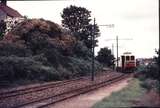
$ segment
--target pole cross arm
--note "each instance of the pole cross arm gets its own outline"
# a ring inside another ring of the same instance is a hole
[[[131,38],[120,38],[122,39],[117,39],[119,40],[134,40]],[[116,39],[105,39],[105,41],[107,41],[116,40]]]
[[[116,26],[113,24],[104,24],[100,25],[97,26],[105,26],[110,28],[114,28]]]

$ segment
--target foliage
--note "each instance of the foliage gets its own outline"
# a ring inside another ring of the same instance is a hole
[[[118,108],[122,107],[129,108],[131,107],[133,103],[132,102],[136,99],[141,97],[146,91],[145,89],[140,86],[140,82],[141,83],[139,80],[135,79],[133,79],[126,88],[123,89],[117,92],[113,92],[110,96],[105,98],[101,101],[97,103],[92,107],[95,108],[110,108],[114,107]]]
[[[92,56],[92,54],[91,50],[87,48],[84,44],[84,42],[80,41],[78,41],[75,45],[73,50],[75,55],[78,57],[81,57],[87,59]]]
[[[0,86],[2,82],[9,81],[10,84],[19,81],[44,81],[59,80],[68,79],[80,76],[89,75],[91,68],[91,54],[87,47],[86,47],[82,41],[77,41],[67,29],[62,28],[57,24],[50,21],[47,21],[43,19],[27,19],[22,22],[18,24],[15,28],[8,32],[0,42]],[[101,65],[95,61],[95,70],[101,70]]]
[[[4,35],[6,34],[13,29],[20,23],[25,20],[22,18],[6,18],[5,20],[1,20],[0,23],[0,40],[2,40]]]
[[[14,55],[21,57],[31,56],[32,54],[31,50],[22,45],[22,46],[15,43],[11,43],[4,41],[0,41],[0,56],[7,56],[5,57],[9,56]]]
[[[159,68],[159,64],[158,66],[159,61],[159,52],[156,51],[156,53],[158,56],[155,56],[152,62],[153,63],[151,63],[146,66],[141,65],[139,66],[137,72],[138,70],[137,75],[138,73],[137,77],[141,80],[143,81],[141,85],[149,90],[154,89],[158,91],[159,92],[160,92],[160,88],[159,83],[160,85],[159,75],[160,77]]]
[[[150,64],[148,65],[147,65],[145,70],[144,73],[147,78],[158,79],[159,77],[159,69],[157,68],[159,68],[157,64]]]
[[[70,5],[72,6],[63,9],[63,13],[61,14],[62,20],[62,24],[65,28],[69,28],[73,33],[76,38],[77,39],[81,41],[85,41],[84,42],[88,48],[89,48],[93,47],[90,45],[92,45],[91,36],[93,35],[93,31],[94,25],[92,24],[90,24],[91,18],[90,20],[91,14],[90,16],[91,11],[88,11],[86,8],[74,6]],[[95,26],[95,44],[99,41],[96,39],[99,35],[99,28],[97,24]]]
[[[96,58],[98,61],[106,66],[113,66],[114,64],[114,57],[111,53],[111,50],[106,47],[105,48],[101,48],[99,52],[98,53],[98,54]]]
[[[157,51],[156,53],[158,56],[155,56],[152,61],[152,62],[145,66],[141,65],[138,67],[138,73],[143,75],[140,75],[146,77],[144,78],[156,79],[154,80],[159,80],[159,74],[160,76],[159,70],[159,55],[157,54],[159,54]]]
[[[152,89],[157,91],[160,92],[160,88],[159,84],[160,84],[159,78],[159,74],[158,65],[154,63],[155,64],[150,64],[146,66],[141,66],[141,65],[139,66],[137,71],[136,74],[137,74],[136,77],[140,80],[142,81],[141,86],[147,89],[148,90],[152,90]]]
[[[147,89],[148,90],[152,90],[153,89],[158,92],[160,92],[160,88],[159,84],[160,82],[157,80],[149,79],[145,79],[141,84],[141,86]]]
[[[82,76],[89,75],[91,71],[92,65],[92,64],[91,60],[85,60],[81,58],[69,57],[65,58],[67,59],[63,59],[63,64],[62,62],[63,67],[67,68],[70,72],[74,73],[75,76]],[[95,71],[101,70],[102,66],[97,62],[95,60]]]
[[[63,13],[61,15],[63,19],[62,22],[63,26],[68,28],[72,31],[75,32],[79,30],[80,32],[80,28],[83,28],[80,26],[84,25],[82,26],[87,26],[91,20],[90,18],[90,14],[91,12],[84,8],[80,7],[73,6],[71,5],[72,6],[63,9]]]
[[[32,19],[28,19],[18,25],[17,26],[15,29],[10,32],[4,37],[4,41],[8,41],[11,43],[18,44],[19,46],[23,46],[31,50],[33,55],[34,55],[45,52],[46,49],[50,49],[52,47],[56,48],[60,50],[65,54],[71,53],[72,47],[75,43],[75,39],[69,35],[63,35],[62,31],[59,25],[56,24],[50,21],[46,21],[42,19],[36,19],[30,20]]]
[[[6,28],[6,24],[2,19],[0,22],[0,41],[2,39],[5,33]]]
[[[157,55],[157,56],[154,57],[155,62],[159,65],[160,65],[160,49],[155,51]]]
[[[10,82],[15,81],[21,79],[34,80],[38,80],[42,81],[47,80],[56,80],[60,79],[60,76],[59,76],[57,71],[54,68],[43,65],[41,62],[36,61],[31,57],[21,57],[11,56],[9,57],[0,57],[0,64],[1,64],[0,66],[1,80],[9,80]]]

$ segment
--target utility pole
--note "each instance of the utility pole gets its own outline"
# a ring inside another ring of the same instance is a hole
[[[118,36],[116,36],[117,49],[117,67],[118,69],[119,64],[118,66]],[[119,71],[117,69],[115,70]]]
[[[95,71],[94,73],[95,69],[95,64],[94,63],[95,59],[94,54],[95,56],[95,17],[94,20],[94,24],[92,32],[91,41],[92,39],[92,74],[91,72],[92,76],[91,74],[91,80],[94,81],[94,75]],[[114,24],[107,24],[109,25],[105,24],[107,25],[97,25],[100,26],[105,26],[109,28],[115,27],[114,26]]]
[[[122,39],[124,38],[120,39],[119,39],[117,35],[116,38],[117,39],[108,39],[105,41],[112,40],[116,40],[116,45],[117,53],[117,57],[115,58],[117,58],[116,62],[117,66],[116,64],[116,70],[119,71],[117,69],[119,65],[118,61],[119,51],[119,40],[133,40],[129,38],[126,38]]]
[[[114,44],[112,42],[112,54],[114,57]],[[113,70],[115,69],[115,65],[113,63],[113,68],[112,66]]]
[[[112,53],[114,56],[114,44],[112,44]]]
[[[94,64],[94,57],[95,53],[94,55],[95,51],[95,48],[94,50],[95,46],[95,17],[94,19],[94,23],[92,35],[92,76],[91,80],[94,81],[94,72],[95,70],[94,67],[95,69]]]

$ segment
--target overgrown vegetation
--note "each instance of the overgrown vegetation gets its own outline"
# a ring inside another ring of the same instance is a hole
[[[160,61],[159,55],[159,51],[156,51],[157,56],[154,57],[152,62],[150,63],[146,66],[141,65],[138,67],[137,74],[138,74],[137,77],[142,81],[144,82],[141,84],[141,85],[149,90],[153,90],[153,89],[159,92],[160,94],[160,81],[159,77],[160,79],[159,66],[159,59]]]
[[[116,107],[114,108],[126,107],[128,108],[132,106],[134,100],[135,100],[141,97],[146,91],[145,89],[140,86],[141,83],[142,82],[136,79],[133,80],[131,80],[131,81],[127,87],[118,92],[112,93],[111,96],[108,97],[103,99],[101,102],[96,103],[93,107],[94,108],[111,108]]]
[[[114,62],[114,58],[115,60],[113,53],[112,55],[111,50],[106,47],[105,48],[101,48],[100,51],[99,51],[97,56],[96,59],[105,66],[110,67],[110,66],[114,66],[115,65]]]
[[[88,75],[91,70],[91,56],[90,52],[86,46],[84,45],[83,41],[78,40],[73,36],[71,32],[67,32],[57,24],[43,19],[27,19],[20,23],[6,35],[4,37],[0,42],[0,86],[4,82],[9,82],[9,84],[17,83],[19,81],[43,81],[60,80],[72,78],[82,76]],[[96,70],[100,70],[102,67],[96,60]]]
[[[2,39],[5,33],[6,28],[6,24],[2,19],[0,22],[0,41]]]
[[[160,87],[159,74],[160,74],[159,71],[159,51],[156,51],[157,56],[154,57],[152,62],[147,65],[147,66],[140,63],[138,67],[136,73],[137,71],[136,77],[138,78],[135,78],[132,80],[131,81],[127,87],[118,92],[112,93],[111,96],[105,98],[100,102],[96,103],[93,107],[94,108],[108,108],[117,107],[115,108],[124,107],[131,108],[135,106],[137,107],[141,106],[139,107],[147,106],[148,108],[151,107],[157,107],[160,105],[159,100]]]
[[[32,81],[44,81],[59,80],[68,79],[76,77],[88,75],[91,71],[91,64],[92,50],[91,52],[92,47],[97,45],[98,40],[96,38],[100,36],[98,24],[93,25],[91,22],[91,11],[87,10],[86,8],[74,6],[70,5],[72,6],[64,8],[62,14],[61,13],[62,19],[62,27],[55,23],[47,20],[41,19],[30,19],[26,18],[22,19],[18,19],[18,21],[10,21],[13,22],[19,22],[13,25],[10,29],[5,32],[5,37],[4,34],[5,24],[3,23],[0,29],[0,36],[4,38],[0,41],[0,87],[3,82],[8,82],[8,84],[16,83],[20,81]],[[95,62],[95,71],[101,70],[104,64],[101,61],[101,65],[96,59]],[[106,66],[110,66],[112,64],[110,59]],[[92,44],[92,38],[93,34],[95,36],[95,40]]]

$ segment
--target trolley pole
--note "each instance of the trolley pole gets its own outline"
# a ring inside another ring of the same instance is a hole
[[[94,63],[94,57],[95,53],[94,55],[95,51],[94,49],[95,45],[95,17],[94,19],[94,23],[92,35],[92,76],[91,80],[94,81],[94,70],[95,72]]]

